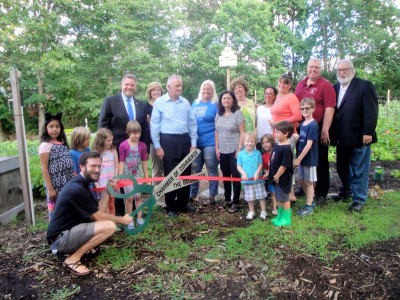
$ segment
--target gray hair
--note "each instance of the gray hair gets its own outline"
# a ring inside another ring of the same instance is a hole
[[[313,57],[311,57],[308,61],[307,65],[312,61],[318,61],[322,67],[322,63],[321,59]]]
[[[217,103],[218,101],[218,99],[214,82],[211,80],[206,80],[201,84],[198,96],[194,103],[198,104],[202,99],[202,91],[205,85],[209,85],[212,89],[213,91],[213,95],[211,99],[212,104],[213,103]]]
[[[132,74],[128,73],[126,73],[123,77],[121,81],[121,85],[125,79],[128,78],[133,79],[136,83],[137,79],[136,76]]]
[[[355,71],[354,66],[351,60],[345,59],[341,59],[337,62],[336,67],[337,69],[337,67],[340,63],[344,63],[348,64],[353,71],[354,73]]]
[[[167,83],[167,86],[172,83],[173,80],[178,79],[182,82],[183,82],[182,79],[183,78],[179,75],[175,74],[171,75],[168,77]]]

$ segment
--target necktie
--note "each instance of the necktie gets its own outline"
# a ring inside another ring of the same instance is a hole
[[[131,98],[128,98],[127,101],[128,113],[130,122],[132,120],[134,120],[134,114],[132,105],[131,100],[132,102]]]

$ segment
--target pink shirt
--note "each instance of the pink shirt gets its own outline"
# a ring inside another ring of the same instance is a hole
[[[284,95],[278,95],[275,102],[271,108],[271,112],[272,118],[274,122],[287,121],[291,123],[295,126],[302,118],[300,110],[300,106],[298,98],[292,93]],[[295,131],[296,133],[296,126]]]

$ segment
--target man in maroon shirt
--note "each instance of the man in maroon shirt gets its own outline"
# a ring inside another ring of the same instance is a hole
[[[318,156],[317,177],[317,181],[315,189],[315,196],[316,202],[323,203],[326,199],[329,188],[329,171],[328,152],[330,140],[329,134],[329,130],[332,123],[334,113],[336,105],[336,94],[334,89],[330,82],[321,76],[321,61],[315,58],[311,58],[308,63],[307,68],[307,77],[298,83],[295,93],[300,102],[304,98],[313,98],[315,101],[315,110],[312,117],[317,121],[319,128],[320,140],[318,146]]]

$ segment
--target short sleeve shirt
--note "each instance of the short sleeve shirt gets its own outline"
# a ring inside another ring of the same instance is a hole
[[[313,114],[313,117],[317,122],[320,125],[323,121],[326,106],[327,107],[336,107],[336,94],[334,89],[330,82],[322,77],[319,78],[316,83],[309,86],[307,86],[308,77],[299,82],[296,88],[295,93],[300,102],[304,98],[309,97],[315,99],[315,110]]]
[[[205,102],[199,101],[201,102],[194,101],[192,105],[192,109],[196,119],[197,123],[197,135],[198,133],[197,146],[202,147],[215,146],[215,118],[218,111],[217,104],[210,102]]]
[[[86,223],[93,222],[92,215],[98,211],[98,202],[90,191],[90,187],[91,183],[86,180],[81,174],[71,179],[71,181],[65,185],[58,196],[52,218],[49,224],[47,232],[47,240],[56,238],[60,233],[82,223]]]
[[[239,144],[240,135],[239,126],[244,120],[241,110],[238,110],[231,114],[232,115],[225,116],[217,114],[215,120],[215,124],[216,130],[218,134],[218,140],[219,152],[225,154],[229,154],[237,151]]]
[[[237,158],[237,165],[241,166],[245,172],[248,178],[249,178],[253,177],[256,171],[262,162],[262,157],[260,151],[256,149],[254,149],[251,153],[244,150],[240,151]],[[252,184],[256,183],[263,182],[262,178],[261,180],[253,181],[255,180],[242,181],[242,184]]]
[[[280,187],[285,193],[289,193],[291,189],[292,184],[293,168],[293,154],[290,145],[283,145],[275,144],[271,157],[270,171],[268,176],[270,184],[274,182],[273,178],[277,172],[281,165],[282,166],[287,167],[285,171],[281,176],[278,183]]]
[[[312,140],[313,142],[312,146],[308,153],[301,161],[301,165],[308,166],[318,166],[318,139],[319,131],[317,122],[314,120],[305,126],[303,121],[300,125],[300,134],[297,146],[297,155],[299,156],[303,150],[306,145],[308,140]]]
[[[90,152],[90,149],[88,148],[86,148],[84,152],[77,150],[70,150],[70,154],[73,162],[74,171],[77,175],[80,172],[79,161],[81,155],[85,152]]]
[[[270,168],[271,153],[267,152],[265,153],[263,153],[262,156],[263,163],[263,167],[265,170],[269,170]]]

